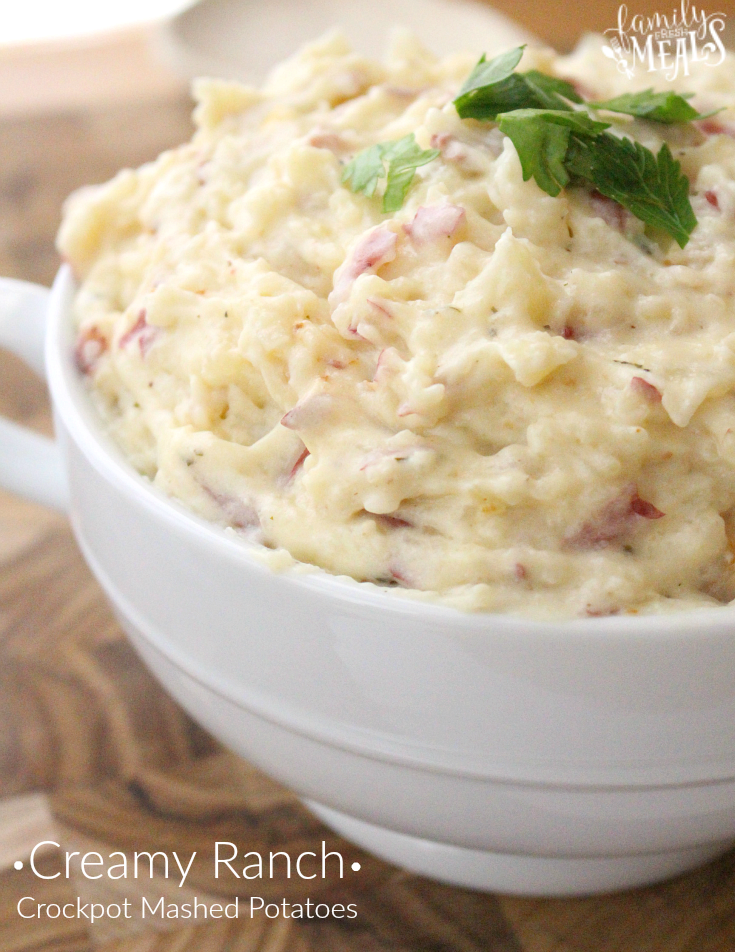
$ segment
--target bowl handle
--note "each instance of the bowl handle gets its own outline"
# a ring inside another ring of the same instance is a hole
[[[68,498],[66,480],[58,447],[55,441],[17,424],[0,417],[0,486],[29,499],[66,512]],[[46,319],[49,291],[41,286],[11,279],[0,278],[0,347],[6,348],[21,358],[40,376],[45,377],[44,347]]]

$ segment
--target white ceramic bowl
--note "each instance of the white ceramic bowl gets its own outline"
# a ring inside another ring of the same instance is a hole
[[[190,713],[224,743],[297,792],[327,824],[373,852],[428,876],[478,888],[529,894],[590,893],[641,884],[672,875],[720,853],[735,839],[735,615],[727,608],[662,616],[603,618],[546,624],[492,614],[465,614],[321,572],[276,574],[258,562],[253,546],[193,515],[138,475],[104,434],[74,366],[69,306],[74,282],[62,268],[49,301],[46,361],[72,521],[79,544],[128,635],[153,672]],[[64,478],[53,447],[4,423],[0,429],[0,481],[61,506]],[[45,303],[39,290],[7,281],[0,289],[0,341],[33,360]],[[25,311],[25,334],[13,336],[20,322],[3,319],[3,293]]]

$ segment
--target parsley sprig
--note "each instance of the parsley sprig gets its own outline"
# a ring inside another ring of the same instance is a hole
[[[361,192],[367,197],[373,197],[380,182],[385,179],[382,208],[384,213],[393,213],[401,208],[413,180],[416,169],[431,162],[440,155],[439,150],[421,150],[416,142],[413,132],[396,141],[379,143],[361,151],[343,170],[342,182],[349,185],[353,192]]]
[[[624,206],[647,225],[666,231],[683,249],[697,223],[689,199],[689,182],[665,143],[656,156],[641,144],[606,131],[611,124],[592,119],[586,109],[602,109],[668,124],[703,118],[688,102],[689,95],[646,91],[596,103],[585,103],[571,84],[535,71],[515,73],[524,49],[522,45],[489,61],[483,56],[453,102],[461,118],[497,122],[501,131],[511,139],[519,156],[525,181],[533,177],[541,188],[553,197],[569,184],[587,184]]]

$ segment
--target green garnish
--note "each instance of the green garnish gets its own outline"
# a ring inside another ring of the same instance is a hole
[[[621,204],[646,224],[664,231],[674,238],[681,247],[685,247],[697,222],[688,197],[689,183],[665,143],[656,155],[636,141],[604,134],[593,140],[578,139],[572,143],[566,159],[566,167],[572,174],[592,183],[599,192]]]
[[[531,70],[521,75],[527,87],[531,90],[541,103],[539,108],[564,109],[569,108],[563,100],[568,100],[574,103],[581,104],[583,100],[574,87],[570,83],[535,70]]]
[[[349,185],[353,192],[362,192],[367,198],[374,195],[381,180],[386,179],[382,208],[384,213],[393,213],[400,209],[413,180],[416,169],[431,162],[440,155],[439,150],[421,150],[416,142],[413,132],[396,141],[376,144],[360,152],[343,170],[342,182]]]
[[[520,46],[488,61],[483,55],[454,101],[458,113],[463,119],[495,120],[498,114],[518,109],[536,109],[571,110],[566,100],[578,103],[583,102],[571,84],[536,71],[520,74],[514,72],[522,56],[524,46]]]
[[[569,184],[588,184],[626,208],[647,225],[664,230],[683,248],[697,223],[689,199],[689,182],[665,143],[656,155],[639,143],[606,131],[611,125],[591,118],[585,107],[623,113],[665,123],[686,122],[703,117],[686,101],[691,96],[647,91],[597,103],[586,103],[569,83],[537,72],[514,73],[524,51],[522,45],[488,62],[483,56],[453,102],[461,118],[497,121],[500,130],[512,140],[521,162],[524,181],[533,177],[542,189],[554,197]]]
[[[681,95],[673,92],[656,93],[651,89],[637,93],[625,94],[609,100],[587,104],[594,109],[602,109],[667,124],[683,123],[712,116],[713,113],[701,114],[686,101],[694,95],[686,93]]]
[[[522,164],[524,180],[528,180],[532,175],[540,186],[550,195],[555,196],[570,182],[570,176],[565,166],[572,130],[577,131],[583,136],[597,136],[610,125],[592,120],[586,113],[533,109],[519,109],[508,113],[499,114],[498,121],[499,129],[512,140]]]

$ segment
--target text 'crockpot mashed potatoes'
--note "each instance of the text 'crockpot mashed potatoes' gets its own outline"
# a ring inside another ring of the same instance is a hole
[[[438,62],[404,34],[395,37],[386,66],[356,56],[338,35],[329,35],[276,70],[262,90],[213,79],[196,82],[198,131],[192,142],[71,198],[58,243],[82,283],[74,308],[80,331],[77,358],[111,431],[136,468],[202,516],[332,573],[418,591],[458,607],[554,617],[660,611],[725,603],[735,597],[735,124],[730,109],[703,123],[669,127],[619,116],[613,122],[656,152],[665,139],[691,182],[691,202],[699,222],[685,251],[667,237],[647,235],[642,222],[608,199],[577,186],[550,198],[532,179],[524,183],[517,152],[494,124],[460,120],[451,101],[477,60],[477,51]],[[418,170],[403,207],[393,215],[340,182],[344,166],[360,149],[410,134],[441,156]],[[667,82],[653,73],[627,80],[601,55],[598,37],[566,59],[528,48],[520,67],[573,79],[591,100]],[[675,82],[701,111],[731,105],[735,74],[731,60]]]

